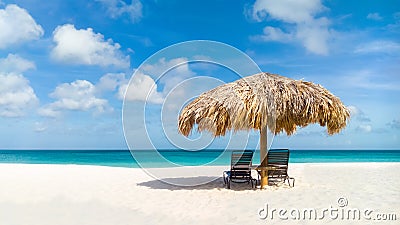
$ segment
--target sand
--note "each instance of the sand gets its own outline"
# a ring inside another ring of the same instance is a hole
[[[224,188],[222,179],[218,178],[227,167],[209,167],[207,172],[218,179],[208,184],[192,187],[173,186],[160,182],[140,169],[74,165],[39,165],[17,164],[0,164],[0,225],[72,225],[165,224],[328,224],[378,224],[377,218],[387,218],[396,214],[396,221],[385,220],[382,224],[400,224],[400,163],[361,163],[299,164],[292,163],[288,174],[296,179],[295,187],[291,188],[286,185],[270,186],[263,190],[253,189],[248,184],[233,184],[231,190]],[[347,220],[347,214],[341,217],[340,212],[346,212],[355,209],[360,211],[362,218],[353,220],[353,214]],[[312,208],[317,212],[320,219],[309,219],[308,213],[304,219],[301,214]],[[203,179],[201,177],[188,177],[189,180]],[[187,178],[171,178],[172,181]],[[386,215],[377,215],[382,212]]]

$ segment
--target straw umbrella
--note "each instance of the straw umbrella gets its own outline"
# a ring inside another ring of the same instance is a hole
[[[206,130],[212,133],[215,137],[224,135],[230,130],[236,131],[241,130],[260,130],[260,158],[261,166],[267,166],[267,128],[275,135],[283,131],[290,135],[294,133],[297,127],[303,127],[313,123],[318,123],[322,126],[326,126],[328,135],[336,134],[345,127],[350,115],[349,111],[339,99],[320,85],[300,80],[295,80],[275,74],[265,73],[260,73],[237,80],[234,82],[222,85],[202,94],[186,106],[182,111],[179,118],[178,131],[187,137],[191,132],[195,124],[199,125],[196,129],[200,132]],[[263,172],[261,182],[262,186],[267,185],[267,177]]]

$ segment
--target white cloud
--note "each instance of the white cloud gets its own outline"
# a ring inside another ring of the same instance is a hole
[[[378,21],[384,19],[378,14],[380,13],[370,13],[367,15],[367,19],[375,20]]]
[[[146,64],[141,66],[140,70],[136,70],[131,80],[127,79],[124,73],[109,73],[100,78],[99,82],[95,85],[97,93],[100,93],[108,91],[113,91],[117,90],[117,98],[121,100],[134,101],[146,101],[150,103],[159,104],[164,103],[164,97],[177,85],[182,81],[190,77],[196,73],[190,70],[188,63],[186,58],[176,58],[169,60],[164,59],[166,58],[162,58],[153,64]],[[160,86],[157,84],[161,84],[162,90],[158,90]]]
[[[44,32],[41,26],[37,24],[30,14],[25,10],[14,4],[10,4],[5,7],[5,9],[0,9],[0,49],[4,49],[12,45],[38,39],[44,34]]]
[[[21,75],[9,73],[0,73],[0,116],[7,117],[16,117],[23,116],[26,110],[34,106],[38,103],[38,99],[35,94],[33,89],[30,85],[28,79]]]
[[[297,25],[297,31],[296,36],[303,44],[306,49],[313,53],[321,55],[325,55],[329,53],[328,43],[327,43],[329,39],[331,34],[328,28],[329,21],[325,18],[315,19],[312,23],[306,23]]]
[[[118,74],[110,73],[105,75],[101,77],[99,81],[96,85],[96,92],[101,93],[108,91],[113,91],[117,90],[116,95],[118,99],[123,100],[126,93],[126,100],[131,101],[146,101],[152,103],[159,104],[163,102],[162,93],[157,92],[157,85],[153,79],[148,75],[146,75],[141,72],[137,71],[132,78],[130,85],[129,83],[129,79],[126,78],[124,73],[116,73]],[[128,91],[126,91],[129,85]]]
[[[163,100],[161,93],[157,92],[157,85],[151,77],[140,72],[136,72],[132,78],[129,84],[124,84],[120,86],[118,94],[119,98],[122,99],[124,98],[129,101],[144,101],[153,103],[158,104],[162,104]]]
[[[351,116],[357,116],[355,115],[359,114],[359,109],[355,106],[351,106],[353,105],[345,107],[350,111]]]
[[[94,85],[90,82],[86,80],[77,80],[71,83],[64,83],[56,87],[56,89],[49,96],[57,100],[56,101],[45,106],[38,110],[38,113],[43,116],[53,117],[57,117],[61,114],[63,110],[67,110],[86,111],[92,110],[96,113],[102,113],[110,109],[108,105],[108,100],[99,98],[96,95],[96,89]]]
[[[164,84],[163,92],[165,96],[172,88],[173,88],[182,81],[196,74],[190,70],[187,58],[182,57],[180,58],[175,58],[168,60],[164,58],[158,59],[157,63],[151,64],[145,64],[140,68],[144,74],[147,74],[155,79],[159,79],[157,82]]]
[[[68,110],[87,111],[92,110],[96,113],[100,113],[112,110],[107,100],[100,97],[102,94],[109,93],[115,93],[115,97],[123,101],[126,92],[126,100],[131,101],[145,101],[156,104],[160,104],[164,101],[162,93],[157,92],[157,85],[151,77],[142,73],[138,72],[132,77],[132,79],[127,92],[126,91],[129,82],[124,73],[108,73],[101,77],[95,85],[88,81],[84,80],[77,80],[71,83],[65,83],[58,86],[55,89],[49,96],[57,100],[42,107],[38,111],[39,115],[50,117],[57,117],[61,116],[64,110]]]
[[[153,76],[157,76],[157,77],[163,74],[172,69],[176,70],[180,73],[184,73],[189,72],[189,68],[187,63],[188,59],[183,57],[179,58],[175,58],[168,60],[164,58],[159,59],[156,63],[152,64],[148,64],[142,65],[141,69],[147,73],[151,74]]]
[[[393,119],[391,122],[387,123],[388,126],[394,129],[400,129],[400,119]]]
[[[359,108],[353,105],[349,105],[351,106],[347,106],[347,108],[350,112],[351,118],[352,119],[350,123],[353,124],[354,124],[355,130],[357,132],[368,133],[372,132],[373,129],[371,124],[371,119]]]
[[[48,128],[48,126],[41,122],[35,122],[34,127],[34,131],[37,132],[43,132],[47,130]]]
[[[142,3],[138,0],[131,0],[131,4],[128,4],[124,1],[120,0],[96,0],[101,3],[107,8],[107,12],[110,17],[115,19],[116,18],[120,17],[125,14],[129,15],[130,18],[132,22],[138,22],[142,17]]]
[[[351,117],[352,117],[358,120],[358,121],[365,122],[370,122],[371,120],[362,110],[355,106],[351,105],[352,106],[347,106],[347,108],[350,112]]]
[[[128,81],[125,77],[125,74],[123,73],[108,73],[101,77],[99,81],[96,85],[96,90],[100,93],[106,91],[113,91],[120,86],[128,83]]]
[[[296,41],[301,42],[306,49],[311,52],[316,54],[325,55],[329,52],[328,44],[331,34],[330,35],[329,25],[330,21],[325,17],[317,17],[317,14],[325,10],[327,8],[322,5],[320,0],[282,0],[278,1],[270,0],[258,0],[253,4],[252,16],[256,21],[268,20],[272,19],[281,21],[288,24],[292,27],[291,31],[286,33],[279,28],[268,26],[264,29],[264,34],[257,38],[266,41],[277,41],[281,42]]]
[[[9,73],[21,73],[26,71],[30,69],[35,69],[36,67],[34,63],[34,62],[25,59],[17,55],[13,54],[7,54],[9,55],[5,58],[0,58],[0,72]]]
[[[74,64],[89,65],[112,66],[123,68],[128,68],[130,65],[130,60],[129,56],[124,56],[120,50],[120,46],[117,42],[115,45],[111,39],[105,40],[103,35],[99,33],[95,33],[91,28],[83,29],[76,29],[72,24],[67,24],[62,26],[58,26],[53,33],[53,40],[56,44],[51,53],[53,58],[62,62]]]
[[[294,36],[292,33],[287,33],[283,31],[279,28],[272,27],[270,26],[266,26],[263,30],[263,34],[254,37],[255,39],[263,41],[271,41],[288,42],[293,40]]]
[[[395,53],[395,54],[400,52],[400,43],[392,42],[394,41],[383,40],[379,40],[377,41],[373,41],[368,43],[364,43],[357,46],[354,51],[356,53],[364,54],[371,53]]]
[[[360,125],[355,129],[358,131],[364,132],[366,133],[370,133],[372,131],[372,127],[373,126],[369,125],[362,124]]]
[[[312,21],[314,19],[314,15],[324,10],[326,8],[321,4],[320,0],[283,0],[279,1],[269,0],[258,0],[254,3],[253,10],[253,17],[260,21],[266,17],[269,16],[274,19],[281,20],[290,23],[296,23]]]
[[[347,86],[351,88],[360,88],[368,90],[391,91],[396,91],[400,90],[399,81],[397,75],[397,69],[391,72],[387,70],[383,73],[379,70],[375,71],[375,70],[366,69],[364,70],[358,70],[350,71],[346,74],[344,74],[343,78],[343,82],[340,84]]]
[[[37,111],[39,115],[47,117],[59,117],[61,115],[61,111],[58,110],[60,109],[56,109],[50,105],[48,105],[38,109],[38,111]]]

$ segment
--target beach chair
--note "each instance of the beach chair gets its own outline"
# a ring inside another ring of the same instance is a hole
[[[288,174],[289,150],[290,149],[270,149],[267,154],[267,166],[274,167],[274,169],[268,171],[268,182],[273,184],[277,184],[279,182],[283,182],[287,181],[289,186],[295,187],[294,186],[295,180],[294,178],[289,176]]]
[[[252,178],[251,173],[252,160],[254,152],[254,151],[250,150],[246,150],[242,151],[238,150],[240,151],[233,151],[231,157],[231,166],[230,171],[224,171],[223,176],[223,178],[224,182],[228,189],[230,189],[231,183],[231,182],[240,183],[245,183],[243,182],[251,183],[253,189],[253,187],[257,184],[253,184],[253,182],[257,183],[257,180]]]

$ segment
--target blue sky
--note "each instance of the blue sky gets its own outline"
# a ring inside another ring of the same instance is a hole
[[[54,0],[45,2],[37,0],[0,0],[0,149],[126,149],[121,117],[124,92],[133,73],[144,61],[161,49],[180,42],[194,40],[211,40],[228,44],[249,55],[258,65],[262,71],[276,73],[296,79],[302,79],[319,83],[339,97],[352,112],[352,117],[346,129],[336,136],[327,136],[324,128],[313,126],[301,129],[293,136],[278,135],[274,140],[272,147],[286,147],[294,149],[398,149],[400,145],[400,28],[400,3],[396,1],[354,1],[280,0],[235,1],[219,0],[206,1],[150,0]],[[166,79],[158,81],[153,74],[171,65],[181,63],[185,56],[177,54],[172,58],[165,58],[147,65],[145,73],[134,77],[135,89],[129,101],[139,105],[143,103],[144,98],[142,89],[151,84],[158,84],[149,101],[147,116],[149,134],[155,147],[160,148],[174,147],[163,133],[159,119],[163,104],[174,83],[201,76],[219,79],[218,82],[199,81],[195,91],[204,91],[222,82],[229,82],[239,77],[231,72],[214,65],[184,64],[179,66]],[[215,148],[224,148],[229,138],[218,138],[208,147]],[[250,132],[249,142],[256,147],[259,134],[255,132]],[[179,138],[174,124],[170,123],[167,129],[174,137]],[[141,114],[138,109],[138,115],[132,114],[132,131],[137,132],[134,118],[140,118]],[[141,138],[133,138],[134,149],[143,145]],[[240,138],[234,138],[232,146],[239,146]],[[171,98],[171,106],[180,102]]]

